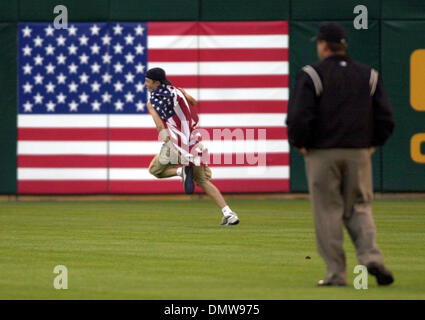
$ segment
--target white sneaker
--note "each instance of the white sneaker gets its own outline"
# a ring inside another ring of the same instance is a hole
[[[223,217],[221,225],[237,225],[239,223],[239,219],[236,213],[233,212],[228,216]]]

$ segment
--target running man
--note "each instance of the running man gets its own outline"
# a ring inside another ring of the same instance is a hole
[[[210,182],[211,176],[211,171],[207,164],[202,160],[206,151],[200,142],[201,137],[197,130],[198,116],[193,107],[197,101],[182,89],[174,87],[166,77],[165,71],[160,68],[153,68],[147,71],[144,85],[150,93],[150,98],[147,104],[150,113],[154,121],[160,137],[164,142],[159,154],[155,156],[150,165],[149,172],[157,178],[167,178],[179,175],[183,180],[184,189],[187,194],[192,194],[194,190],[193,180],[209,195],[222,210],[223,217],[221,225],[235,225],[239,223],[238,215],[232,211],[215,185]]]

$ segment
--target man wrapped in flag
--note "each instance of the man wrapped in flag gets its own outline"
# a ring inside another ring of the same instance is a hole
[[[210,182],[211,176],[211,171],[205,160],[205,150],[200,141],[200,133],[196,131],[199,118],[193,107],[197,101],[182,89],[174,87],[167,78],[164,70],[160,68],[152,68],[146,72],[145,86],[150,93],[150,98],[147,104],[149,112],[152,116],[159,134],[164,143],[159,154],[155,156],[150,165],[149,172],[157,178],[166,178],[176,176],[182,176],[185,192],[191,195],[194,191],[194,181],[212,198],[221,209],[223,214],[222,225],[235,225],[239,223],[239,219],[236,213],[232,211],[215,185]],[[183,163],[183,167],[177,166]]]

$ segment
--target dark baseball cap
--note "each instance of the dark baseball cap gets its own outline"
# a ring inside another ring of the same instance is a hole
[[[333,43],[347,43],[347,35],[345,30],[342,25],[341,25],[337,23],[330,23],[326,22],[320,24],[319,27],[318,33],[315,37],[311,38],[311,41],[317,41],[322,40]]]
[[[159,81],[164,84],[169,85],[172,83],[167,79],[165,71],[161,68],[152,68],[148,70],[146,74],[146,77],[150,79]]]

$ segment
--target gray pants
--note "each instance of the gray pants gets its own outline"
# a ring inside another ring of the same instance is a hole
[[[305,157],[305,161],[309,190],[314,213],[315,228],[318,251],[327,264],[327,274],[324,280],[328,282],[339,283],[346,283],[346,262],[343,247],[343,224],[346,227],[356,249],[357,258],[361,264],[366,265],[371,262],[382,263],[382,255],[375,242],[376,231],[372,215],[371,205],[373,197],[373,190],[371,157],[369,149],[311,149]]]

